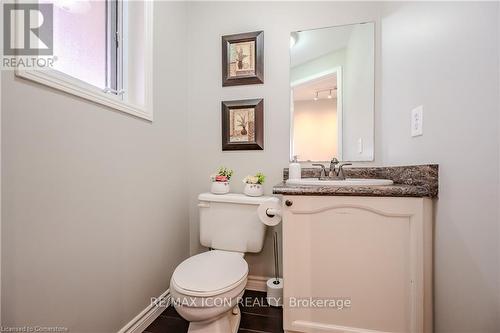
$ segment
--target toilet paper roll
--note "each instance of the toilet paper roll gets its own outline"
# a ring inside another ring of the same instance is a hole
[[[283,280],[284,279],[280,278],[277,280],[274,278],[270,278],[272,279],[267,280],[266,286],[267,292],[267,301],[269,305],[273,306],[278,307],[283,305]]]
[[[277,197],[273,197],[260,204],[257,211],[260,220],[265,224],[269,226],[274,226],[280,223],[282,218],[281,215],[281,202]]]

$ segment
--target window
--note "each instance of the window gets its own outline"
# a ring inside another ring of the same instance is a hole
[[[66,0],[42,0],[38,2],[53,3],[53,33],[54,55],[56,59],[52,68],[44,70],[18,70],[17,75],[30,79],[113,108],[144,118],[152,120],[151,99],[151,87],[152,8],[153,2],[112,0],[98,1],[82,0],[78,1]]]
[[[106,47],[108,37],[110,33],[107,29],[107,9],[109,6],[109,2],[97,1],[83,8],[73,9],[68,6],[54,6],[53,11],[53,19],[54,53],[59,58],[54,64],[54,69],[100,88],[104,89],[107,84],[106,76],[107,54],[110,51]]]

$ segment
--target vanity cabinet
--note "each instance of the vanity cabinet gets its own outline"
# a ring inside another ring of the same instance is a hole
[[[283,265],[284,287],[284,328],[286,332],[411,332],[415,333],[432,332],[432,200],[428,198],[284,195],[283,200]]]

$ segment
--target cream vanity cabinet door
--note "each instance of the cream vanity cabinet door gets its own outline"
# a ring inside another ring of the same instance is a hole
[[[365,197],[331,196],[283,196],[283,264],[284,286],[284,327],[287,332],[409,332],[432,332],[432,200],[424,198]]]

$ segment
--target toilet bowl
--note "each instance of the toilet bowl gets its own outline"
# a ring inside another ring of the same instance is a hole
[[[174,272],[170,284],[171,299],[178,313],[185,319],[190,322],[188,332],[195,333],[222,333],[237,332],[241,315],[238,307],[238,303],[244,293],[248,274],[248,265],[244,259],[242,253],[218,250],[214,250],[192,256],[181,263]]]
[[[237,333],[241,316],[239,310],[238,303],[244,293],[248,274],[248,263],[243,259],[244,253],[257,253],[261,251],[264,243],[266,227],[260,220],[257,213],[257,207],[262,203],[267,201],[270,197],[249,197],[245,195],[231,193],[223,195],[218,195],[210,193],[203,193],[198,196],[199,201],[198,205],[200,214],[200,244],[214,250],[195,255],[185,260],[175,270],[170,281],[170,293],[174,306],[179,314],[190,323],[188,332],[193,333]]]

